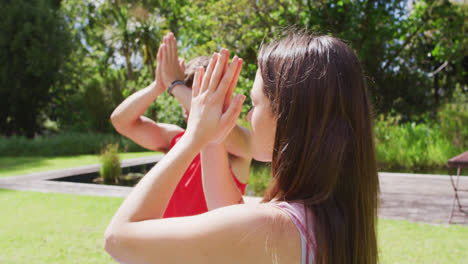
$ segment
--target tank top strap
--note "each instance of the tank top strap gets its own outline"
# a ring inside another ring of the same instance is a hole
[[[303,234],[301,233],[300,232],[301,242],[301,264],[309,264],[307,260],[308,260],[308,257],[307,242]]]
[[[313,264],[313,253],[315,249],[315,240],[311,232],[312,215],[308,212],[307,219],[309,223],[307,226],[306,219],[306,214],[304,209],[304,205],[300,202],[270,202],[271,205],[278,208],[287,214],[296,226],[300,234],[301,238],[301,264]]]

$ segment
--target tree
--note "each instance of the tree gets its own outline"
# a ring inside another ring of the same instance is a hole
[[[177,36],[180,55],[187,60],[199,55],[210,55],[224,46],[245,60],[244,65],[236,92],[248,95],[256,72],[256,58],[260,44],[279,37],[292,25],[299,30],[304,29],[321,34],[330,34],[343,40],[355,50],[362,63],[377,113],[395,112],[401,114],[404,122],[409,119],[417,120],[427,112],[436,110],[437,106],[451,100],[454,86],[466,85],[468,79],[467,6],[448,0],[364,0],[360,1],[348,0],[262,0],[258,1],[242,0],[168,0],[117,0],[103,1],[81,0],[68,0],[60,3],[68,25],[67,29],[73,36],[73,49],[60,73],[63,85],[50,94],[53,112],[47,111],[49,118],[57,120],[60,127],[65,124],[92,131],[111,131],[106,115],[118,102],[105,97],[123,98],[150,83],[154,77],[156,51],[164,34],[172,30]],[[160,100],[147,111],[153,119],[155,110],[164,121],[173,114],[172,108],[162,105]],[[249,97],[241,113],[247,113],[249,106]],[[92,96],[94,90],[103,96]]]
[[[64,18],[59,11],[59,1],[45,0],[30,1],[22,0],[4,0],[0,5],[0,26],[2,30],[0,36],[0,59],[2,63],[0,67],[0,133],[7,135],[25,135],[32,138],[35,133],[41,131],[42,122],[46,114],[47,108],[55,93],[60,89],[57,83],[60,79],[62,66],[70,50],[69,36]]]
[[[445,0],[426,1],[396,0],[383,1],[375,0],[356,1],[352,0],[325,0],[321,1],[305,0],[253,1],[241,0],[199,1],[184,7],[185,19],[180,34],[185,47],[190,47],[190,52],[197,54],[210,54],[221,46],[228,47],[233,52],[245,59],[243,76],[250,79],[254,77],[257,51],[260,43],[277,37],[292,25],[299,29],[306,29],[321,34],[330,34],[343,40],[355,50],[359,57],[368,80],[368,84],[377,113],[400,112],[405,120],[417,119],[427,111],[434,111],[442,100],[449,100],[453,89],[457,83],[466,83],[468,70],[464,64],[467,60],[462,56],[468,52],[467,34],[468,24],[466,8],[461,4]],[[447,61],[447,63],[437,75],[432,74]]]

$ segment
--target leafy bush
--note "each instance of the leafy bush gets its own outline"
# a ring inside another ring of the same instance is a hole
[[[458,87],[454,92],[452,101],[444,105],[439,109],[436,119],[425,118],[423,123],[417,123],[411,122],[401,123],[401,116],[395,115],[379,116],[375,123],[375,130],[377,154],[378,159],[381,170],[394,171],[405,171],[420,172],[429,171],[436,169],[445,170],[445,165],[448,160],[456,155],[468,150],[468,96]]]
[[[136,152],[146,150],[125,137],[112,134],[82,133],[71,132],[73,133],[68,133],[46,136],[42,136],[31,139],[17,136],[8,138],[4,137],[0,137],[0,156],[66,156],[86,154],[98,154],[106,144],[114,144],[118,143],[121,147],[120,151]]]
[[[401,117],[397,116],[386,116],[380,115],[375,124],[376,148],[378,161],[380,170],[393,171],[404,171],[419,172],[429,170],[432,168],[443,168],[448,160],[459,152],[457,148],[449,141],[437,124],[432,124],[429,122],[419,124],[410,122],[399,124]]]
[[[161,123],[167,123],[177,125],[180,127],[184,128],[186,127],[186,123],[183,116],[183,111],[180,103],[175,98],[171,96],[166,92],[163,92],[152,105],[150,105],[144,115],[154,120]]]
[[[246,193],[248,195],[263,197],[265,191],[268,187],[270,183],[271,177],[271,166],[264,163],[253,161],[251,167],[251,171],[247,188]]]
[[[119,144],[108,144],[104,149],[101,154],[100,159],[102,163],[100,170],[100,174],[105,184],[119,184],[119,177],[122,171],[120,161],[118,154]]]
[[[453,98],[453,102],[447,104],[442,107],[438,114],[441,130],[444,135],[455,147],[460,149],[459,153],[464,150],[468,150],[468,96],[459,88],[455,90]]]
[[[124,71],[120,70],[109,69],[102,74],[95,73],[80,84],[79,88],[70,92],[66,98],[61,100],[64,101],[55,108],[55,117],[60,129],[68,131],[89,131],[101,133],[110,133],[113,129],[110,120],[110,116],[112,112],[124,99],[123,93],[126,91],[127,87],[133,85],[129,81],[125,80]]]

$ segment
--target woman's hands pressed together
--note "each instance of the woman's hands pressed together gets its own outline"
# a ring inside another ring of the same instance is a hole
[[[242,60],[235,56],[228,65],[229,53],[226,49],[221,49],[220,53],[215,53],[211,59],[206,71],[202,68],[197,69],[194,79],[192,90],[192,101],[190,115],[188,121],[186,136],[190,138],[200,149],[211,143],[217,144],[222,143],[231,130],[235,125],[245,99],[245,95],[236,95],[232,101],[230,99],[237,82],[242,64]]]

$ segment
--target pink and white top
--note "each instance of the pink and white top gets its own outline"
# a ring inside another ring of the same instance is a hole
[[[301,247],[302,249],[301,264],[312,264],[314,256],[313,252],[315,251],[315,239],[312,233],[312,217],[311,212],[307,212],[307,219],[308,223],[306,225],[306,217],[304,205],[300,202],[286,202],[271,202],[270,204],[280,209],[288,215],[296,226],[299,231],[301,238]]]

